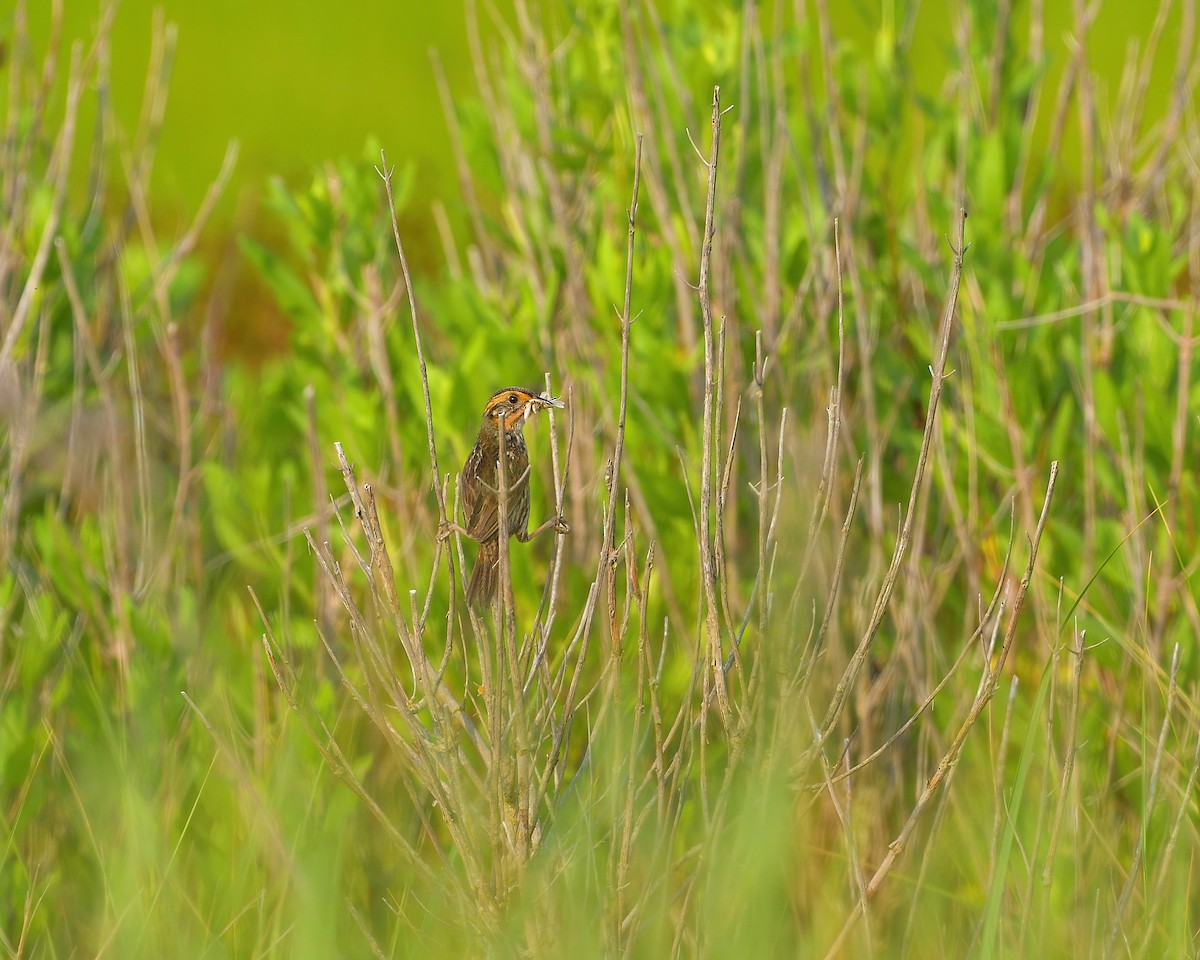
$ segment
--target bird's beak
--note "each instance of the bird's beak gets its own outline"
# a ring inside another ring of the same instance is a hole
[[[553,407],[553,408],[564,409],[566,404],[561,400],[554,398],[544,391],[542,394],[531,396],[530,400],[524,407],[523,414],[526,421],[530,418],[531,415],[541,409]]]

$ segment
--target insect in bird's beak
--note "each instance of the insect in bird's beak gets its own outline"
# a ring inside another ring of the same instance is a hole
[[[547,392],[543,391],[542,394],[531,396],[531,402],[527,403],[524,409],[524,417],[527,421],[531,415],[539,409],[552,407],[559,409],[565,409],[565,404],[562,400],[554,398]]]

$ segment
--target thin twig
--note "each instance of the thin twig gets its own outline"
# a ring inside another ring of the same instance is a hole
[[[718,86],[713,89],[712,108],[712,139],[710,157],[706,164],[708,171],[707,202],[699,272],[698,289],[703,322],[705,358],[702,432],[702,455],[698,535],[700,551],[702,587],[707,641],[707,662],[722,720],[727,729],[731,728],[733,716],[725,680],[717,601],[714,590],[715,571],[712,544],[711,516],[714,494],[713,488],[714,399],[716,364],[712,302],[710,287],[712,247],[715,228],[715,210],[721,124],[720,91]]]
[[[1058,461],[1051,464],[1045,497],[1037,526],[1030,541],[1030,556],[1015,597],[1001,648],[996,655],[994,664],[985,667],[985,675],[970,709],[932,775],[925,784],[901,831],[888,845],[887,852],[868,883],[866,892],[868,900],[876,894],[905,848],[923,812],[958,760],[967,737],[994,694],[1006,662],[1014,646],[1019,619],[1035,568],[1038,551],[1048,518],[1058,473]],[[852,908],[839,934],[826,954],[826,960],[832,960],[839,955],[847,937],[863,913],[863,901],[859,900]]]
[[[938,406],[946,376],[946,365],[956,311],[964,257],[967,247],[965,240],[966,209],[960,207],[957,220],[956,243],[952,245],[954,260],[948,297],[940,326],[937,356],[931,369],[932,380],[923,436],[911,487],[908,505],[890,566],[876,600],[870,621],[858,646],[851,657],[828,707],[820,729],[820,737],[810,750],[803,765],[807,766],[813,750],[819,749],[837,722],[850,691],[867,657],[871,645],[884,619],[900,569],[913,533],[914,520],[936,424]]]

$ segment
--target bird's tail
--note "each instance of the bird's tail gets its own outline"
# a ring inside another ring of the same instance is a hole
[[[497,592],[499,559],[499,549],[498,540],[492,539],[481,543],[466,593],[468,603],[477,610],[486,610],[490,605]]]

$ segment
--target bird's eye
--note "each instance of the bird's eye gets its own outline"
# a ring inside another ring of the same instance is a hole
[[[515,393],[509,395],[508,399],[509,403],[516,404],[519,398]]]

